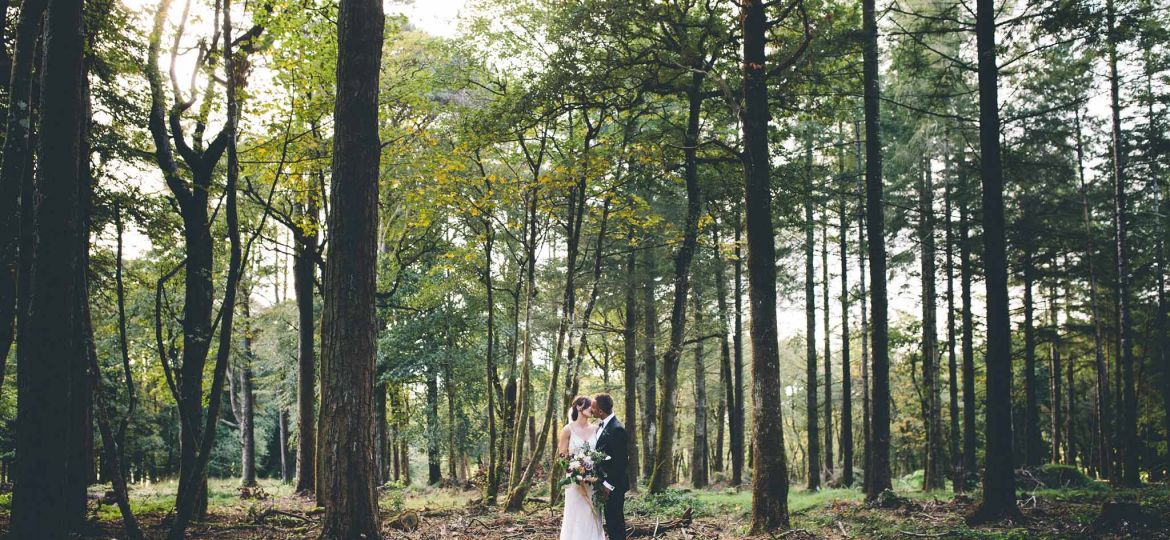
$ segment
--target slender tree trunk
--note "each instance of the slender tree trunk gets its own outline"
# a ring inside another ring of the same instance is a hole
[[[822,246],[821,250],[823,322],[824,354],[823,362],[824,368],[825,391],[824,396],[824,457],[823,467],[826,477],[832,478],[835,463],[833,453],[833,409],[831,349],[831,333],[830,328],[831,320],[829,292],[830,283],[828,245],[828,215],[826,211],[821,220]],[[828,207],[827,203],[823,206]]]
[[[296,450],[296,492],[303,494],[314,493],[316,488],[316,424],[316,395],[316,356],[314,348],[315,332],[314,294],[318,237],[314,228],[313,232],[294,231],[295,249],[293,276],[298,318],[297,381],[297,424],[298,438]],[[308,207],[302,215],[316,219],[317,214],[314,207]]]
[[[323,440],[320,479],[323,489],[325,513],[322,519],[321,539],[380,538],[375,477],[373,389],[376,370],[377,334],[375,308],[378,216],[377,211],[380,144],[378,130],[378,76],[383,41],[384,19],[383,6],[378,0],[341,0],[338,18],[337,100],[335,104],[332,176],[328,222],[331,243],[324,274],[325,291],[322,330],[320,435]]]
[[[376,441],[375,448],[376,457],[375,461],[376,477],[374,482],[378,485],[382,485],[388,480],[389,460],[388,420],[387,407],[388,382],[376,382],[373,390],[374,404],[374,425]]]
[[[512,456],[508,486],[513,491],[519,482],[523,471],[524,459],[525,426],[528,425],[530,417],[528,413],[530,396],[532,355],[532,319],[533,305],[536,299],[535,276],[535,264],[537,245],[537,188],[534,184],[529,190],[525,219],[526,233],[524,243],[526,269],[524,273],[526,282],[522,346],[523,350],[517,401],[513,423],[513,433]],[[522,499],[516,506],[517,511],[522,505]]]
[[[624,385],[624,417],[627,423],[629,433],[635,435],[628,440],[628,456],[627,471],[630,490],[637,491],[639,469],[639,450],[637,442],[638,425],[637,388],[637,280],[636,276],[637,262],[637,252],[632,235],[627,239],[628,251],[626,258],[625,303],[623,335],[624,354],[623,363]]]
[[[643,296],[644,314],[643,321],[645,341],[643,354],[644,378],[642,428],[642,437],[645,458],[643,462],[642,473],[647,479],[652,475],[655,465],[654,443],[657,432],[657,356],[656,347],[658,322],[657,317],[657,300],[656,287],[657,267],[654,250],[650,250],[644,258],[643,283]]]
[[[812,195],[813,183],[813,144],[811,127],[805,125],[805,172],[804,195],[805,241],[805,303],[806,325],[806,411],[808,444],[807,459],[807,488],[810,492],[819,490],[821,474],[818,421],[818,385],[816,339],[816,306],[814,252],[815,248],[814,231],[815,226]]]
[[[941,418],[940,370],[937,332],[936,247],[934,234],[935,224],[933,204],[933,183],[932,164],[929,156],[922,159],[922,181],[919,187],[919,243],[921,248],[922,309],[923,313],[922,324],[923,340],[922,345],[924,386],[926,391],[925,403],[926,447],[923,487],[925,491],[944,489],[946,480],[943,436]]]
[[[961,470],[962,483],[965,488],[970,485],[977,470],[976,398],[975,393],[975,364],[974,360],[972,295],[973,265],[971,257],[970,214],[967,201],[968,193],[965,178],[965,168],[961,160],[960,165],[960,184],[963,190],[959,205],[960,291],[960,305],[963,402],[963,451]]]
[[[771,212],[770,171],[770,154],[768,148],[769,103],[767,89],[766,40],[767,17],[764,2],[742,2],[740,16],[743,39],[743,109],[739,115],[744,137],[745,202],[748,256],[753,382],[753,466],[751,531],[755,533],[789,528],[787,462],[784,442],[782,404],[777,388],[781,388],[776,312],[776,280],[774,234]]]
[[[692,486],[697,489],[705,488],[708,484],[708,436],[707,416],[708,408],[703,340],[701,334],[703,330],[703,308],[699,284],[695,282],[693,289],[692,296],[695,306],[694,321],[695,333],[698,338],[695,344],[694,355],[695,397],[693,441],[690,463]]]
[[[663,356],[663,384],[661,400],[658,410],[658,430],[655,448],[655,467],[650,479],[649,491],[659,493],[666,489],[672,481],[670,465],[672,461],[676,415],[676,400],[678,371],[686,323],[686,310],[691,264],[697,245],[698,222],[701,210],[701,195],[698,174],[698,151],[703,82],[706,72],[701,70],[692,70],[690,86],[687,91],[688,105],[688,121],[684,139],[684,176],[686,187],[687,209],[683,226],[683,239],[674,256],[674,295],[670,321],[670,338],[667,350]]]
[[[500,486],[500,476],[502,468],[497,449],[499,435],[496,420],[497,412],[496,393],[500,387],[495,357],[495,305],[493,271],[493,251],[495,236],[491,221],[486,218],[483,222],[485,232],[483,280],[485,287],[487,320],[485,361],[487,373],[487,408],[489,439],[488,450],[487,483],[485,490],[485,503],[495,506]],[[487,193],[491,193],[490,180],[485,180]]]
[[[865,181],[866,187],[866,234],[870,267],[872,322],[870,338],[872,346],[871,438],[867,443],[867,453],[871,455],[869,467],[873,470],[866,485],[866,500],[872,500],[892,487],[889,460],[890,432],[890,404],[887,307],[886,288],[886,260],[880,127],[880,93],[878,53],[878,29],[876,21],[875,0],[863,0],[863,66],[866,161]]]
[[[979,126],[981,155],[984,256],[987,310],[986,393],[986,454],[983,478],[983,499],[977,511],[967,520],[974,523],[1002,519],[1018,519],[1020,514],[1016,504],[1012,445],[1011,390],[1011,346],[1006,253],[1004,226],[1003,176],[1000,146],[1000,127],[998,103],[998,67],[996,57],[995,5],[993,0],[977,0],[976,33],[977,42],[980,122]]]
[[[949,444],[948,448],[949,466],[953,489],[957,494],[966,490],[961,476],[960,426],[958,389],[959,385],[956,346],[954,271],[953,200],[954,194],[952,178],[954,173],[950,150],[950,141],[948,136],[945,154],[946,158],[944,188],[944,215],[947,312],[947,354],[948,362]]]
[[[241,391],[240,410],[240,416],[237,420],[240,432],[241,452],[241,487],[256,487],[255,436],[254,420],[255,416],[255,404],[253,384],[251,323],[250,300],[246,295],[241,304],[245,327],[243,338],[243,353],[240,359],[244,365],[239,370]]]
[[[867,251],[866,232],[867,219],[865,175],[863,169],[861,127],[861,121],[856,121],[854,125],[855,133],[855,159],[857,164],[858,214],[858,250],[861,320],[861,354],[863,433],[864,452],[863,457],[863,485],[867,490],[871,480],[872,447],[871,442],[871,395],[869,367],[870,363],[869,348],[870,339],[868,314],[867,310],[868,304],[866,281],[866,255]]]
[[[1117,279],[1115,292],[1119,339],[1117,345],[1117,356],[1122,376],[1122,390],[1118,395],[1122,403],[1119,439],[1122,451],[1120,480],[1122,485],[1133,488],[1141,484],[1138,469],[1140,443],[1137,432],[1137,401],[1134,377],[1134,363],[1132,347],[1133,337],[1130,302],[1130,268],[1128,238],[1127,167],[1128,158],[1122,129],[1117,46],[1119,40],[1114,1],[1107,0],[1106,6],[1112,142],[1111,149],[1111,170],[1114,186],[1114,209]]]
[[[291,462],[288,449],[289,436],[289,425],[288,412],[281,408],[278,418],[278,431],[280,455],[281,477],[282,483],[290,483],[292,479]]]
[[[715,454],[716,470],[724,471],[723,459],[724,439],[724,419],[727,418],[728,430],[733,433],[741,427],[736,425],[735,404],[736,396],[733,372],[731,345],[728,335],[730,314],[727,301],[726,262],[723,255],[718,226],[712,227],[716,272],[715,276],[720,337],[720,379],[723,395],[718,415],[719,421]],[[734,435],[729,432],[729,438],[734,440]]]
[[[438,406],[439,408],[438,383],[437,375],[432,372],[428,375],[426,382],[427,416],[427,447],[428,469],[428,485],[436,485],[442,480],[441,463],[441,458],[439,444],[440,431]]]
[[[735,216],[734,293],[735,316],[733,334],[734,355],[733,359],[734,403],[731,416],[730,446],[732,469],[732,484],[738,488],[743,482],[742,475],[744,460],[744,438],[746,430],[745,419],[745,399],[743,370],[744,364],[743,343],[742,334],[743,262],[741,237],[743,228],[743,222],[738,206]]]
[[[1057,303],[1055,279],[1050,288],[1049,302],[1050,320],[1053,336],[1050,345],[1050,361],[1049,372],[1051,407],[1051,428],[1052,442],[1051,463],[1062,463],[1062,451],[1064,447],[1064,425],[1063,394],[1061,377],[1062,373],[1061,342]]]
[[[849,228],[847,194],[847,178],[842,155],[838,175],[840,180],[839,213],[839,236],[838,241],[841,275],[841,291],[840,295],[841,313],[841,361],[842,383],[841,392],[842,398],[841,411],[841,447],[843,467],[842,486],[849,487],[853,486],[854,468],[853,413],[852,391],[851,338],[849,323],[848,241]]]
[[[1023,272],[1024,294],[1023,298],[1024,318],[1024,346],[1025,360],[1024,364],[1025,394],[1024,429],[1024,465],[1035,467],[1040,465],[1042,458],[1042,443],[1039,430],[1038,384],[1036,373],[1036,352],[1034,295],[1035,281],[1035,264],[1032,244],[1030,240],[1024,239]],[[1025,231],[1029,230],[1029,208],[1024,208]]]

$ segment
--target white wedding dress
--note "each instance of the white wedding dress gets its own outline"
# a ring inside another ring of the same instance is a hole
[[[601,517],[593,508],[592,497],[594,488],[590,486],[583,488],[577,484],[565,486],[564,501],[564,511],[559,540],[605,540],[605,535]],[[587,444],[593,446],[596,442],[596,434],[588,440],[582,439],[570,429],[571,434],[569,445],[570,453],[575,452]]]

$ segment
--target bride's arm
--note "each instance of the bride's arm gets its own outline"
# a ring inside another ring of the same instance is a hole
[[[570,432],[570,428],[566,425],[560,433],[558,439],[558,456],[562,458],[567,457],[569,452]]]

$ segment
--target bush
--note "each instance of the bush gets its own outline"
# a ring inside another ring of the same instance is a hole
[[[1015,473],[1017,488],[1026,491],[1033,491],[1037,489],[1053,489],[1086,487],[1093,481],[1078,468],[1073,466],[1060,464],[1046,464],[1039,467],[1017,469]]]
[[[668,489],[658,494],[648,494],[628,499],[625,506],[627,514],[651,516],[669,516],[673,517],[680,516],[688,509],[692,509],[696,513],[703,513],[707,505],[691,491],[682,489]]]

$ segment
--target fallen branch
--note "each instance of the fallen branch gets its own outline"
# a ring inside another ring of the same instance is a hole
[[[693,509],[689,508],[679,518],[666,521],[662,521],[656,520],[654,524],[642,523],[634,523],[627,526],[627,537],[633,537],[644,536],[655,537],[661,532],[682,528],[690,526],[693,520]]]
[[[925,538],[938,538],[947,536],[953,533],[955,531],[945,531],[937,533],[922,533],[910,531],[899,530],[898,532],[903,535],[914,537]]]

